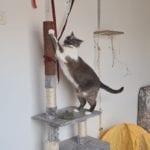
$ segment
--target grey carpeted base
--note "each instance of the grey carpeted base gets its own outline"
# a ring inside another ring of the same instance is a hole
[[[106,142],[101,141],[97,139],[87,136],[86,138],[85,136],[85,142],[82,144],[78,144],[77,141],[77,137],[74,137],[70,139],[64,141],[60,143],[60,150],[110,150],[109,144]]]

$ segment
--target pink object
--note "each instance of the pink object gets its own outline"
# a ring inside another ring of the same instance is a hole
[[[37,5],[36,0],[32,0],[32,6],[33,8],[37,8]]]

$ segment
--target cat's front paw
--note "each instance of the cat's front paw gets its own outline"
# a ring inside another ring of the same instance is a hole
[[[89,111],[85,111],[85,115],[89,115],[93,113]]]
[[[48,34],[50,35],[54,35],[55,33],[56,32],[52,29],[49,29]]]
[[[81,112],[77,109],[72,110],[75,112]]]

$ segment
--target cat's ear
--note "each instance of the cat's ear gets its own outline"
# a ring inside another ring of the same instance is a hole
[[[73,38],[75,37],[73,32],[72,30],[70,37]]]
[[[77,39],[77,40],[79,43],[80,44],[84,41],[80,39]]]
[[[74,37],[74,32],[72,30],[71,35],[71,37]]]

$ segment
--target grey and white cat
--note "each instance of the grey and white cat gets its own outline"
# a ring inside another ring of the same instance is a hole
[[[79,110],[83,109],[87,101],[89,103],[90,107],[89,111],[92,112],[94,109],[96,105],[96,100],[99,89],[101,88],[111,93],[119,93],[123,91],[124,87],[122,87],[119,89],[115,90],[102,83],[99,78],[91,67],[79,56],[78,55],[78,48],[83,41],[75,37],[75,36],[73,33],[65,38],[63,45],[60,45],[56,38],[55,38],[53,30],[50,30],[49,33],[52,39],[54,47],[55,47],[57,59],[58,59],[60,66],[64,74],[67,78],[72,84],[75,87],[77,96],[80,102],[80,106],[78,108]]]

